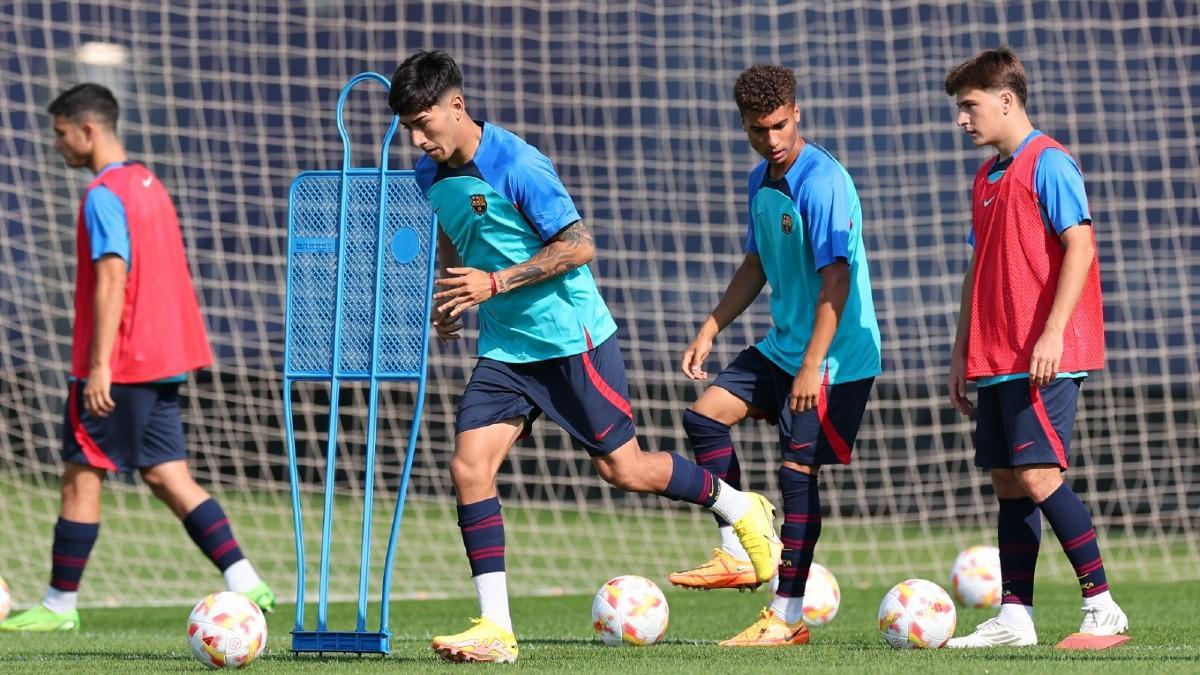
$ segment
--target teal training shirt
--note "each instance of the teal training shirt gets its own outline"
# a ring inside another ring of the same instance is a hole
[[[516,135],[490,123],[481,123],[482,139],[473,159],[458,169],[423,156],[416,163],[416,180],[434,210],[440,228],[449,236],[466,266],[492,273],[527,261],[561,231],[581,219],[548,157]],[[613,336],[617,327],[597,288],[588,266],[582,266],[565,274],[498,295],[479,305],[479,356],[512,363],[532,362],[579,354]]]
[[[771,330],[756,346],[771,361],[791,374],[797,373],[804,358],[814,326],[815,310],[823,282],[818,270],[840,259],[848,262],[850,270],[850,290],[823,368],[831,385],[877,376],[881,371],[881,340],[873,302],[867,259],[863,241],[861,207],[853,181],[848,173],[826,149],[808,142],[780,181],[770,179],[765,160],[751,172],[749,183],[750,220],[744,252],[758,254],[770,286]]]

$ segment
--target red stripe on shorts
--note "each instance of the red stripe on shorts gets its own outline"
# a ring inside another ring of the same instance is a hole
[[[79,390],[83,385],[77,380],[70,389],[68,402],[69,416],[74,438],[79,443],[90,466],[111,471],[118,471],[117,466],[112,461],[101,449],[85,428],[82,423],[77,406],[77,399]]]
[[[831,388],[829,384],[829,373],[826,369],[818,401],[817,412],[821,428],[839,460],[844,464],[849,464],[851,460],[851,449],[844,439],[839,434],[828,414],[828,393]]]
[[[1055,454],[1061,468],[1066,469],[1068,465],[1065,450],[1056,430],[1050,420],[1038,387],[1030,384],[1030,400],[1036,416]]]
[[[589,355],[586,351],[582,356],[584,366],[587,374],[592,383],[603,397],[627,417],[632,420],[634,418],[630,402],[621,397],[603,378],[594,365]]]

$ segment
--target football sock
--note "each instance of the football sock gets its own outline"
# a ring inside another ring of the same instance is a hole
[[[511,632],[512,628],[506,584],[506,572],[502,571],[481,574],[473,577],[482,616],[487,618]]]
[[[240,593],[246,592],[252,589],[262,581],[254,568],[248,559],[243,558],[231,565],[222,572],[228,590]]]
[[[750,496],[729,486],[718,479],[717,497],[710,507],[712,511],[727,522],[734,523],[747,513],[752,504]]]
[[[666,487],[661,494],[671,499],[712,507],[717,498],[722,486],[720,479],[690,460],[676,453],[670,453],[673,465],[671,476]]]
[[[1090,513],[1070,487],[1065,482],[1038,506],[1053,529],[1075,571],[1083,597],[1087,598],[1101,594],[1108,590],[1105,571]]]
[[[822,526],[819,492],[816,476],[785,467],[778,469],[778,479],[782,494],[785,517],[781,532],[781,539],[783,546],[779,572],[779,584],[776,597],[801,598],[805,593],[808,574]]]
[[[795,624],[803,619],[803,596],[791,597],[785,597],[776,595],[771,601],[770,608],[775,615],[786,623],[791,624]]]
[[[999,616],[1000,621],[1010,627],[1016,629],[1023,629],[1032,624],[1033,614],[1033,607],[1029,605],[1023,605],[1009,602],[1001,605]]]
[[[1009,499],[999,498],[998,537],[1002,583],[1002,605],[1010,604],[1032,607],[1034,591],[1034,576],[1041,536],[1041,514],[1033,501],[1026,497]],[[1012,624],[1018,628],[1022,624]]]
[[[99,523],[83,523],[67,520],[60,517],[56,522],[52,547],[52,566],[50,584],[42,603],[53,611],[61,613],[75,608],[78,588],[91,551],[98,537]]]
[[[477,577],[488,573],[505,571],[505,535],[500,503],[497,496],[470,504],[459,504],[457,508],[459,525],[473,577]]]
[[[749,556],[731,525],[723,525],[718,528],[721,541],[721,548],[727,553],[734,558],[741,561],[749,561]]]
[[[732,443],[729,426],[689,409],[683,413],[683,426],[693,451],[696,463],[703,468],[736,489],[740,489],[740,465]],[[729,524],[714,514],[719,527]]]
[[[193,509],[183,520],[184,527],[194,542],[222,573],[236,562],[244,559],[225,513],[216,500],[210,498]]]
[[[1083,605],[1086,609],[1095,607],[1102,608],[1111,608],[1117,606],[1111,595],[1110,591],[1105,591],[1099,594],[1083,598]]]

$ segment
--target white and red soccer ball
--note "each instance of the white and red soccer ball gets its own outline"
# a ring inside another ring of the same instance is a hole
[[[803,621],[812,626],[820,626],[829,623],[836,615],[840,605],[840,588],[834,575],[825,567],[813,562],[810,567],[803,599]]]
[[[998,548],[990,546],[973,546],[962,551],[957,557],[951,570],[950,581],[956,599],[965,607],[979,608],[998,607],[1001,603],[1002,594],[1000,561]]]
[[[669,621],[669,609],[665,596],[655,583],[644,577],[632,575],[614,577],[603,585],[595,595],[592,606],[592,620],[594,629],[604,643],[613,646],[629,645],[640,646],[654,644],[661,640],[667,629]]]
[[[7,617],[11,610],[11,595],[8,587],[3,578],[0,578],[0,621],[4,620]]]
[[[881,636],[891,647],[899,649],[934,649],[943,647],[953,635],[956,627],[956,611],[952,599],[941,587],[930,581],[919,579],[909,579],[894,586],[884,597],[879,609],[878,623]]]
[[[253,602],[240,594],[226,591],[212,594],[200,601],[193,609],[188,619],[187,633],[190,649],[198,661],[211,668],[241,668],[252,662],[263,652],[267,639],[267,623],[259,607]]]

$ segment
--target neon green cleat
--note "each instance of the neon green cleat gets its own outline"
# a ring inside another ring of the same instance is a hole
[[[74,631],[78,630],[80,626],[79,614],[76,609],[61,613],[54,613],[43,605],[40,604],[18,613],[0,623],[0,631],[19,632],[41,632]]]
[[[264,581],[260,581],[257,585],[241,594],[253,602],[265,613],[272,613],[275,607],[276,601],[275,595],[268,585]]]
[[[514,634],[486,617],[471,619],[472,627],[458,634],[434,637],[432,643],[433,650],[447,660],[455,662],[481,662],[514,663],[518,655],[518,648]]]
[[[733,529],[750,558],[758,583],[767,582],[776,574],[782,551],[782,543],[775,530],[774,519],[775,508],[764,496],[749,491],[746,495],[752,502],[750,507],[744,515],[732,524]]]

